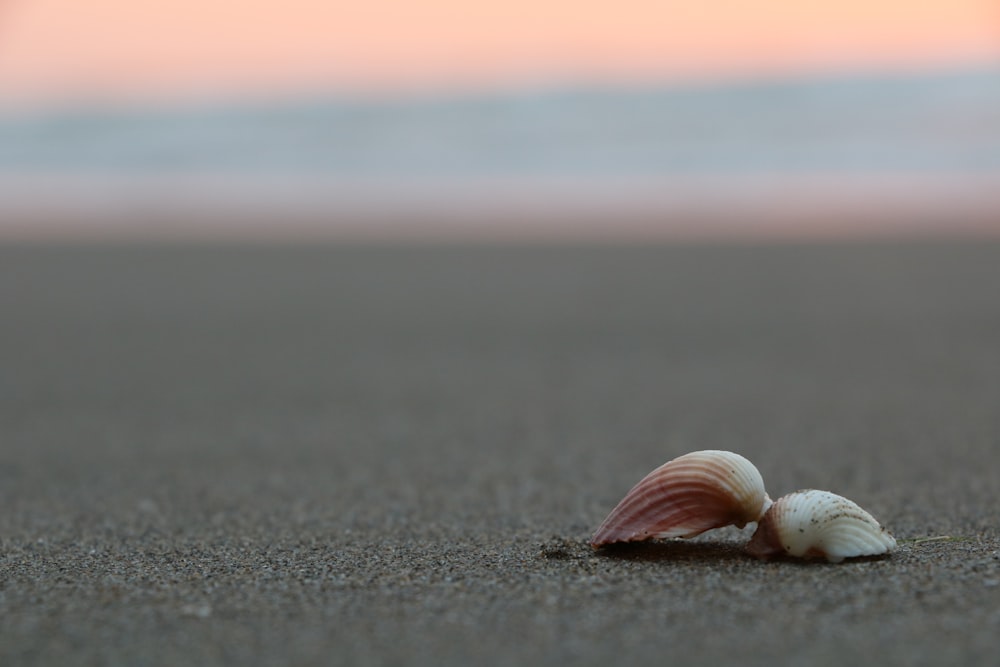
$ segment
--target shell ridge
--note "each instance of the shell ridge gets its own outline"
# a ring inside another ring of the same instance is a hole
[[[749,543],[748,550],[759,557],[766,558],[779,553],[800,557],[825,556],[830,562],[839,562],[846,558],[886,553],[896,546],[895,540],[867,511],[848,499],[826,491],[802,490],[779,498],[763,517]]]
[[[891,545],[895,545],[895,540],[883,539],[883,535],[888,535],[878,526],[874,526],[866,522],[853,522],[843,521],[838,525],[831,528],[828,541],[833,544],[843,544],[842,551],[856,551],[860,555],[869,555],[868,552],[878,553]]]
[[[659,537],[691,537],[711,529],[733,524],[743,526],[748,522],[758,520],[770,501],[764,489],[762,478],[751,462],[737,454],[720,450],[703,450],[678,457],[659,466],[637,483],[615,507],[593,535],[591,542],[595,546],[617,541],[631,541]]]

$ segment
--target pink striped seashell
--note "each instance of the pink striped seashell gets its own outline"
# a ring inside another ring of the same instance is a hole
[[[784,496],[776,500],[761,520],[747,547],[750,553],[762,559],[784,556],[807,558],[825,558],[830,562],[841,562],[846,558],[884,554],[895,548],[896,540],[869,513],[852,501],[830,492],[814,490],[802,490]]]
[[[690,453],[671,460],[654,470],[633,487],[607,517],[591,538],[591,544],[595,547],[617,542],[641,541],[653,538],[681,537],[691,538],[711,529],[732,525],[742,528],[748,523],[759,520],[770,505],[760,473],[750,461],[735,453],[719,450],[705,450]]]

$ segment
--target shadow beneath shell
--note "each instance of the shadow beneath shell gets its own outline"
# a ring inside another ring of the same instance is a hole
[[[782,555],[760,560],[760,562],[813,568],[827,566],[840,567],[853,564],[858,564],[871,563],[891,560],[893,554],[889,553],[884,554],[850,557],[838,562],[832,562],[823,557],[818,557],[802,558]]]
[[[737,542],[716,541],[664,540],[608,544],[594,550],[589,544],[565,539],[553,539],[542,545],[539,554],[542,558],[552,561],[578,561],[593,557],[629,562],[646,563],[700,563],[743,562],[812,568],[827,566],[843,566],[854,564],[876,563],[892,559],[892,553],[848,558],[839,563],[830,562],[823,557],[798,558],[781,555],[772,558],[760,559],[746,551],[744,544]]]
[[[611,544],[603,546],[594,552],[597,556],[611,559],[638,562],[660,562],[671,561],[675,562],[694,561],[728,561],[752,559],[740,545],[723,542],[700,541],[696,542],[678,540],[674,541],[655,541]]]

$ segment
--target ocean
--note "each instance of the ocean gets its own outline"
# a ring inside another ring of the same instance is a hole
[[[0,214],[6,219],[34,208],[109,212],[125,202],[129,211],[185,202],[191,208],[342,207],[355,213],[389,207],[401,212],[422,206],[487,208],[519,198],[554,207],[604,202],[608,207],[663,196],[716,200],[720,192],[764,196],[787,182],[821,189],[837,182],[888,192],[942,187],[958,199],[1000,188],[1000,67],[928,75],[841,77],[703,85],[555,88],[383,99],[350,99],[318,95],[307,98],[123,108],[92,107],[43,112],[0,112]]]

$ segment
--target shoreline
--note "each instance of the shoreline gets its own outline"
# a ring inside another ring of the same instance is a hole
[[[785,174],[621,180],[506,179],[404,183],[210,175],[120,177],[66,175],[6,176],[0,179],[0,241],[197,241],[546,242],[803,241],[929,238],[1000,238],[1000,174],[961,175],[935,174],[803,175]]]

